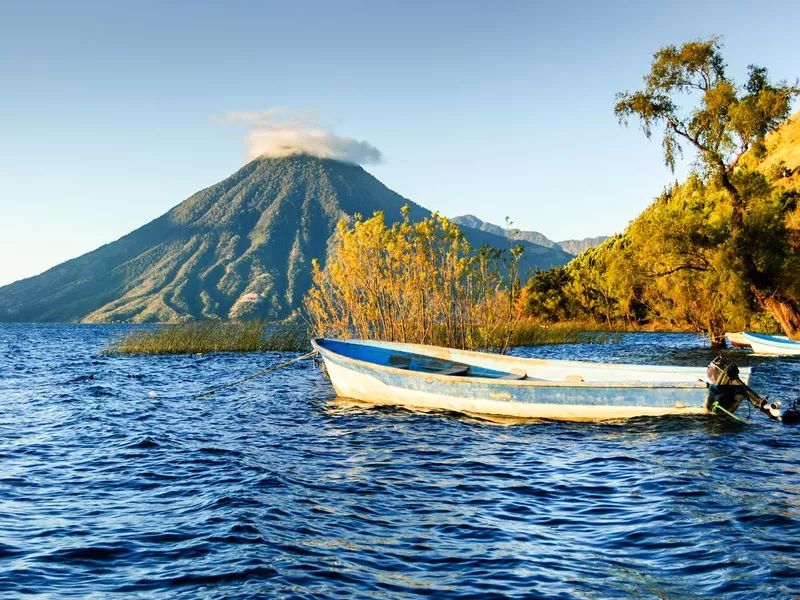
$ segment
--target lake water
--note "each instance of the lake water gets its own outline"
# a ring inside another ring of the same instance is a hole
[[[800,596],[800,426],[784,426],[754,412],[746,426],[708,417],[640,419],[624,424],[535,423],[500,425],[452,414],[420,414],[398,409],[356,407],[332,401],[333,389],[309,360],[204,399],[194,400],[191,395],[284,361],[291,355],[266,354],[159,357],[102,357],[99,351],[125,328],[110,326],[52,326],[0,325],[0,597],[319,598],[570,598],[655,597],[790,598]],[[547,346],[514,351],[529,356],[704,366],[713,356],[698,336],[631,334],[610,345]],[[759,359],[731,351],[738,364],[753,366],[752,387],[775,398],[795,398],[800,380],[800,360]]]

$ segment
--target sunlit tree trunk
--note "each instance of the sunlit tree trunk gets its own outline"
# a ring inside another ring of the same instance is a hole
[[[794,340],[800,338],[800,306],[794,301],[784,296],[780,291],[769,293],[770,286],[763,274],[759,272],[746,246],[741,250],[747,254],[744,258],[751,291],[758,304],[766,311],[773,316],[787,336]],[[727,172],[723,170],[720,175],[720,181],[731,199],[733,206],[731,221],[731,235],[738,235],[743,223],[744,203],[740,193],[730,180]]]
[[[726,347],[726,343],[725,332],[715,331],[708,330],[711,348],[714,349],[720,349]]]
[[[792,339],[800,339],[800,307],[793,301],[775,294],[765,297],[756,290],[754,292],[760,303],[775,319],[779,324],[786,335]]]

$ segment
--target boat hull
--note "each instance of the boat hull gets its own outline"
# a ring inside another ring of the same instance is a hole
[[[743,332],[742,336],[751,347],[755,354],[777,356],[800,356],[800,342],[794,341],[784,337],[763,335]]]
[[[750,344],[744,337],[743,333],[739,332],[732,332],[727,334],[726,332],[725,337],[732,347],[739,348],[749,348]]]
[[[636,405],[628,404],[642,399],[631,395],[613,393],[599,399],[594,389],[591,394],[565,394],[560,391],[548,389],[545,394],[548,401],[539,401],[530,394],[523,400],[520,393],[516,399],[511,391],[501,390],[465,395],[464,390],[452,389],[438,389],[423,390],[400,387],[373,375],[358,372],[325,359],[326,369],[338,396],[378,405],[390,405],[416,409],[453,411],[467,414],[490,415],[531,419],[544,419],[578,421],[598,421],[626,419],[643,416],[658,416],[680,414],[707,414],[706,402],[708,394],[706,389],[691,389],[679,394],[670,394],[670,406],[648,406],[642,403]],[[622,404],[612,405],[599,403],[613,398]]]
[[[327,372],[338,396],[379,405],[392,405],[425,410],[437,409],[466,413],[532,419],[550,419],[576,421],[597,421],[627,419],[634,417],[697,414],[707,414],[709,393],[707,384],[698,380],[703,374],[703,369],[676,369],[684,381],[580,381],[554,381],[532,380],[510,381],[477,377],[444,376],[433,373],[415,373],[341,355],[315,343],[324,361]],[[492,357],[485,360],[540,363],[548,362],[569,364],[572,371],[582,364],[586,370],[603,366],[597,363],[580,363],[572,361],[540,361],[507,357]],[[460,352],[460,360],[466,360],[465,354],[480,354]],[[408,345],[416,350],[423,347]]]

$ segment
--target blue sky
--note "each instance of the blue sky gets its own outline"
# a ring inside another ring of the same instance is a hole
[[[796,28],[796,2],[705,2],[317,2],[46,2],[0,1],[0,285],[29,276],[113,240],[156,217],[195,192],[230,175],[246,161],[240,131],[213,118],[236,111],[262,111],[272,107],[317,113],[321,125],[339,135],[366,141],[381,151],[384,162],[364,167],[398,193],[448,216],[470,213],[499,224],[508,215],[518,228],[539,230],[555,240],[619,232],[674,178],[662,162],[659,140],[647,142],[637,127],[620,128],[613,114],[614,93],[638,87],[655,50],[664,45],[715,34],[722,36],[730,74],[742,80],[747,63],[766,65],[774,78],[794,80],[800,73],[800,40]]]

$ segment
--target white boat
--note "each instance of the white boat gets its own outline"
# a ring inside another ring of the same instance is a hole
[[[744,397],[736,386],[715,387],[710,381],[705,368],[631,365],[523,358],[413,344],[356,340],[337,340],[321,338],[312,340],[312,344],[322,357],[329,377],[338,396],[378,404],[522,418],[592,421],[625,419],[633,417],[708,413],[716,403],[732,413]],[[741,369],[738,376],[745,385],[749,377],[749,369]]]
[[[728,342],[732,347],[745,348],[749,348],[750,346],[749,342],[746,341],[742,332],[726,332],[725,337]]]
[[[758,354],[778,356],[800,356],[800,342],[779,336],[772,336],[747,332],[742,332],[743,339],[752,347],[754,353]]]

